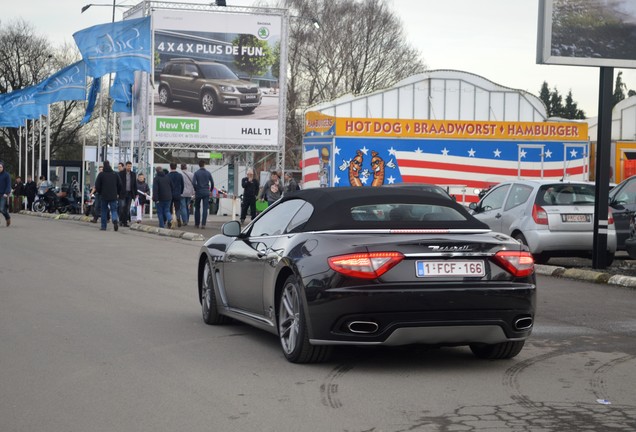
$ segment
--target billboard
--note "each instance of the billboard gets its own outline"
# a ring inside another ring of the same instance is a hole
[[[152,11],[155,49],[155,86],[152,99],[154,114],[151,120],[154,141],[168,143],[207,144],[229,144],[275,146],[279,144],[279,119],[283,110],[278,89],[284,86],[283,77],[279,78],[283,24],[283,15],[167,10]]]
[[[539,8],[537,54],[537,63],[552,64],[636,68],[636,2],[632,0],[539,0]]]
[[[475,189],[482,189],[509,178],[566,178],[572,180],[587,180],[589,172],[588,124],[583,122],[516,122],[355,118],[337,118],[310,112],[306,116],[303,150],[303,180],[305,188],[335,186],[378,186],[403,183],[429,183],[444,186],[453,193],[465,195],[463,201],[476,201]]]

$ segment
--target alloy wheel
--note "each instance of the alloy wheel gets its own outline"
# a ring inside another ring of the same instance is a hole
[[[294,285],[288,283],[285,287],[282,294],[279,309],[279,333],[282,347],[287,354],[291,354],[295,349],[298,343],[300,320],[300,307],[298,291]]]

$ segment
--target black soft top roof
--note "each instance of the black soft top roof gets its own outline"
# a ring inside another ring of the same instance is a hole
[[[282,202],[300,198],[312,204],[315,210],[302,231],[353,229],[445,228],[452,229],[490,229],[487,225],[473,217],[465,207],[437,193],[408,188],[356,187],[309,188],[283,195]],[[354,220],[351,211],[353,207],[378,204],[423,204],[450,208],[454,209],[464,217],[464,221],[376,221]]]

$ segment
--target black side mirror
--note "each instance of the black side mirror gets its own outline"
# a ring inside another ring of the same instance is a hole
[[[478,209],[477,203],[473,202],[472,201],[469,205],[469,209],[473,210],[473,211],[477,212],[477,207]]]

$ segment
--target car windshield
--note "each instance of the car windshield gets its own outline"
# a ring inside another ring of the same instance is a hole
[[[595,189],[594,185],[582,184],[557,183],[555,184],[547,184],[540,187],[535,203],[541,206],[550,205],[593,205],[595,198]]]
[[[200,64],[199,66],[203,74],[205,79],[220,79],[235,80],[239,79],[228,67],[222,64]]]

